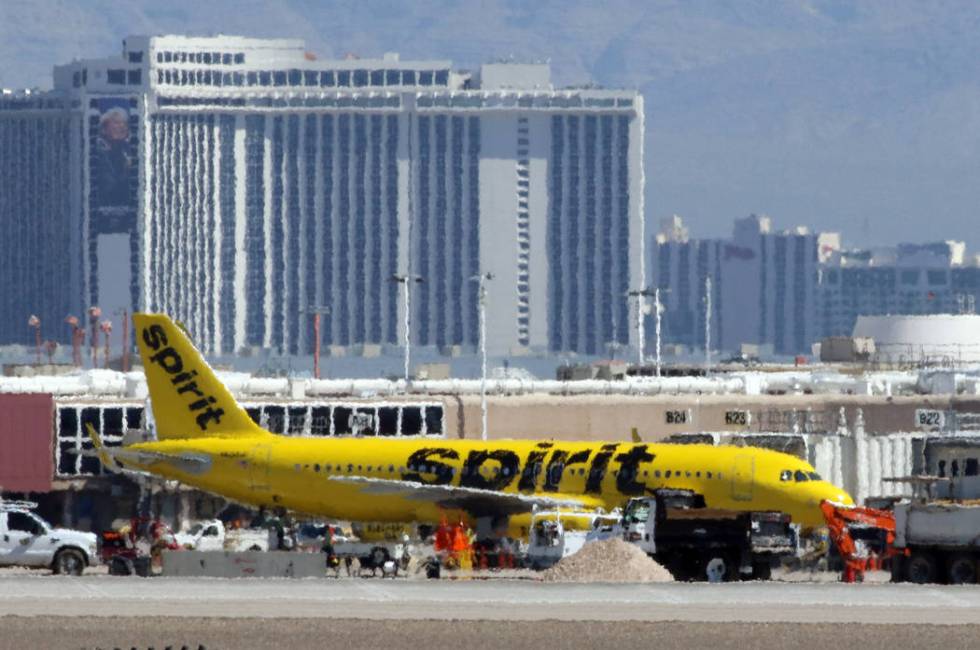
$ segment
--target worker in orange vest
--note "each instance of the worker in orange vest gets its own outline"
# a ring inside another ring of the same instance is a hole
[[[453,528],[452,543],[452,554],[457,566],[463,569],[472,569],[472,561],[471,552],[472,548],[465,525],[461,519]]]

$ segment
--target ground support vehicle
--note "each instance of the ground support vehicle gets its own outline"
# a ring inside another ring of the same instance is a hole
[[[40,568],[50,568],[55,574],[81,575],[86,567],[98,563],[99,559],[97,535],[90,533],[53,527],[33,511],[38,505],[32,502],[4,500],[0,499],[0,566],[22,566]]]
[[[901,553],[894,547],[896,528],[896,521],[892,512],[868,507],[839,505],[830,501],[822,501],[821,506],[831,539],[843,563],[842,581],[848,583],[863,581],[865,571],[883,568],[889,560],[896,562]]]
[[[734,511],[706,508],[703,497],[687,490],[656,490],[653,496],[632,498],[626,503],[621,524],[625,541],[634,543],[668,569],[677,580],[705,580],[716,582],[745,579],[770,579],[772,566],[787,557],[795,557],[799,552],[799,529],[785,513]]]
[[[348,576],[352,574],[353,560],[357,559],[359,571],[370,571],[374,576],[379,570],[384,575],[396,576],[398,572],[407,570],[411,559],[408,549],[408,540],[393,541],[364,541],[341,539],[335,538],[331,544],[333,550],[328,553],[328,563],[331,556],[344,563]]]
[[[119,530],[102,531],[101,537],[100,556],[103,563],[107,565],[110,575],[135,575],[146,577],[152,575],[152,567],[160,558],[160,550],[175,550],[180,548],[171,529],[163,522],[146,518],[133,518],[130,523]]]
[[[347,575],[353,575],[355,559],[359,571],[371,571],[374,576],[379,570],[384,575],[397,575],[399,571],[407,570],[411,557],[408,548],[410,538],[405,525],[396,524],[353,523],[347,532],[335,524],[302,523],[298,526],[295,534],[298,550],[321,551],[327,555],[327,568],[339,573],[342,566],[346,569]]]
[[[593,541],[599,541],[621,534],[619,526],[621,513],[603,514],[594,512],[560,511],[536,512],[532,517],[527,547],[525,554],[525,565],[536,570],[546,569],[564,558],[577,552],[586,544]]]
[[[974,584],[980,582],[980,501],[957,502],[942,500],[927,502],[905,502],[896,504],[894,512],[895,522],[894,546],[902,554],[893,562],[892,571],[893,580],[926,583]]]

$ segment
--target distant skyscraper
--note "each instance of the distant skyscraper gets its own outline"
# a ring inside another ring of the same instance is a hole
[[[666,231],[658,236],[653,251],[654,282],[664,290],[666,332],[665,341],[703,348],[705,339],[704,279],[712,278],[712,341],[719,349],[735,351],[744,343],[770,345],[777,354],[807,353],[820,334],[816,320],[818,267],[821,260],[839,247],[839,237],[832,233],[814,234],[803,228],[772,233],[769,217],[753,215],[736,221],[732,239],[690,240],[678,221],[669,222]]]
[[[35,333],[27,327],[27,318],[33,314],[39,316],[43,338],[60,339],[69,331],[63,320],[69,312],[82,316],[82,242],[78,204],[71,199],[81,188],[81,166],[78,148],[71,145],[81,131],[81,117],[68,109],[65,101],[45,94],[4,92],[0,96],[0,288],[0,342],[33,342]]]
[[[478,338],[476,274],[493,272],[488,292],[488,342],[493,354],[533,349],[601,354],[609,343],[635,343],[626,292],[642,283],[642,97],[634,91],[552,88],[547,64],[488,64],[474,74],[452,71],[449,61],[402,61],[396,56],[321,62],[305,52],[303,41],[167,36],[126,38],[122,57],[74,62],[55,69],[55,94],[78,122],[63,155],[82,161],[80,185],[61,185],[82,245],[66,254],[82,272],[84,302],[168,311],[185,322],[207,351],[226,353],[251,345],[304,353],[312,347],[308,310],[323,305],[322,342],[330,345],[399,344],[404,317],[395,274],[419,275],[423,281],[412,285],[413,339],[419,346],[475,348]]]

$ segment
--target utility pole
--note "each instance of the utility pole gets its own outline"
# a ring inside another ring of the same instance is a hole
[[[710,276],[705,278],[705,372],[706,376],[710,372],[711,362],[711,285],[712,285]]]
[[[494,279],[493,273],[484,272],[470,279],[479,282],[479,298],[478,302],[479,306],[480,339],[481,361],[481,439],[487,441],[488,418],[486,394],[487,364],[486,325],[486,298],[487,292],[486,281]]]
[[[320,326],[322,314],[327,314],[331,311],[329,306],[315,306],[308,306],[300,311],[300,313],[311,314],[312,318],[314,344],[313,351],[313,374],[315,379],[320,379],[320,367],[321,345]]]
[[[391,278],[392,281],[401,283],[403,292],[404,326],[404,380],[407,386],[410,379],[411,347],[411,319],[410,296],[410,283],[421,283],[423,280],[420,276],[407,274],[394,274]]]

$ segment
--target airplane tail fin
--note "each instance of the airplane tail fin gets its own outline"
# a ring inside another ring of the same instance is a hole
[[[158,439],[183,439],[201,437],[224,437],[270,435],[253,421],[218,378],[182,328],[165,314],[133,314],[134,327],[152,404]]]

